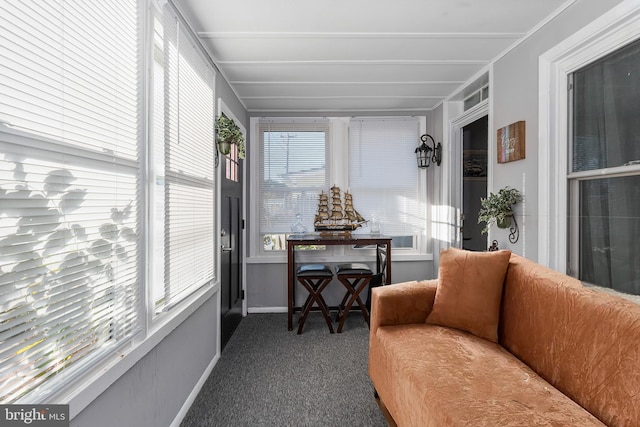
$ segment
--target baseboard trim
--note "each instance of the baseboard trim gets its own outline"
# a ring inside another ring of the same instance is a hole
[[[287,307],[250,307],[246,310],[249,314],[254,313],[287,313],[288,310]]]
[[[169,427],[179,427],[184,418],[195,400],[198,394],[214,368],[220,358],[218,353],[212,360],[207,367],[196,384],[194,388],[185,401],[180,410]]]

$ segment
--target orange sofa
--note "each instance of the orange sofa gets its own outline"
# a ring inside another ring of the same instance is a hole
[[[496,342],[471,332],[426,321],[434,310],[443,277],[443,255],[438,279],[403,283],[373,289],[370,329],[369,373],[377,394],[398,426],[581,426],[640,426],[640,306],[624,299],[587,289],[577,280],[549,269],[519,256],[508,253],[506,270],[498,299]],[[453,273],[474,277],[481,273],[468,266],[472,264],[466,258],[449,267],[449,276]],[[471,309],[456,299],[454,312],[463,315]],[[457,250],[456,257],[467,256],[466,251]],[[489,262],[486,269],[495,270]]]

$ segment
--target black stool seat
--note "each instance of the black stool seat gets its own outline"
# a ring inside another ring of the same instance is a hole
[[[357,303],[368,325],[370,320],[369,310],[360,298],[360,294],[369,283],[374,276],[372,271],[366,264],[358,263],[349,263],[336,266],[336,275],[340,282],[344,285],[347,290],[339,306],[337,320],[339,320],[338,333],[341,333],[346,319],[349,312],[354,303]]]
[[[296,269],[296,278],[305,288],[309,294],[302,308],[302,313],[299,321],[298,334],[301,334],[306,319],[314,304],[316,304],[322,313],[328,326],[330,333],[334,333],[333,327],[326,302],[322,296],[322,292],[333,279],[333,273],[330,266],[322,264],[303,264]]]
[[[317,276],[332,277],[333,275],[331,268],[327,265],[319,264],[305,264],[297,267],[296,275],[300,277]]]
[[[358,263],[349,263],[345,264],[341,264],[336,266],[336,274],[340,275],[341,274],[356,275],[360,274],[361,275],[367,275],[373,274],[370,268],[366,264]]]

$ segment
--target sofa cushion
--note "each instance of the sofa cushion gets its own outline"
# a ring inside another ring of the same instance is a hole
[[[609,425],[622,426],[640,426],[640,305],[603,293],[584,288],[579,281],[513,254],[505,281],[501,315],[500,342],[505,348],[536,371],[551,384]]]
[[[439,282],[432,311],[426,319],[427,323],[456,328],[497,343],[501,297],[504,280],[511,254],[509,250],[504,250],[492,252],[474,252],[452,248],[441,252],[439,274]]]
[[[378,392],[398,425],[433,426],[520,426],[524,425],[547,426],[603,426],[601,422],[557,390],[499,345],[459,330],[422,323],[416,324],[379,327],[372,339],[377,341],[370,356],[370,375]]]

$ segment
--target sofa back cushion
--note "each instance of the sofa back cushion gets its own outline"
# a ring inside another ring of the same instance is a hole
[[[640,426],[640,326],[640,306],[624,299],[584,288],[579,281],[513,254],[510,262],[505,281],[501,311],[499,342],[546,380],[608,425],[625,426]]]
[[[510,258],[511,252],[506,250],[491,252],[475,252],[454,248],[450,248],[440,253],[439,282],[432,311],[426,319],[426,323],[459,329],[470,333],[493,342],[497,342],[501,298],[503,285]]]

